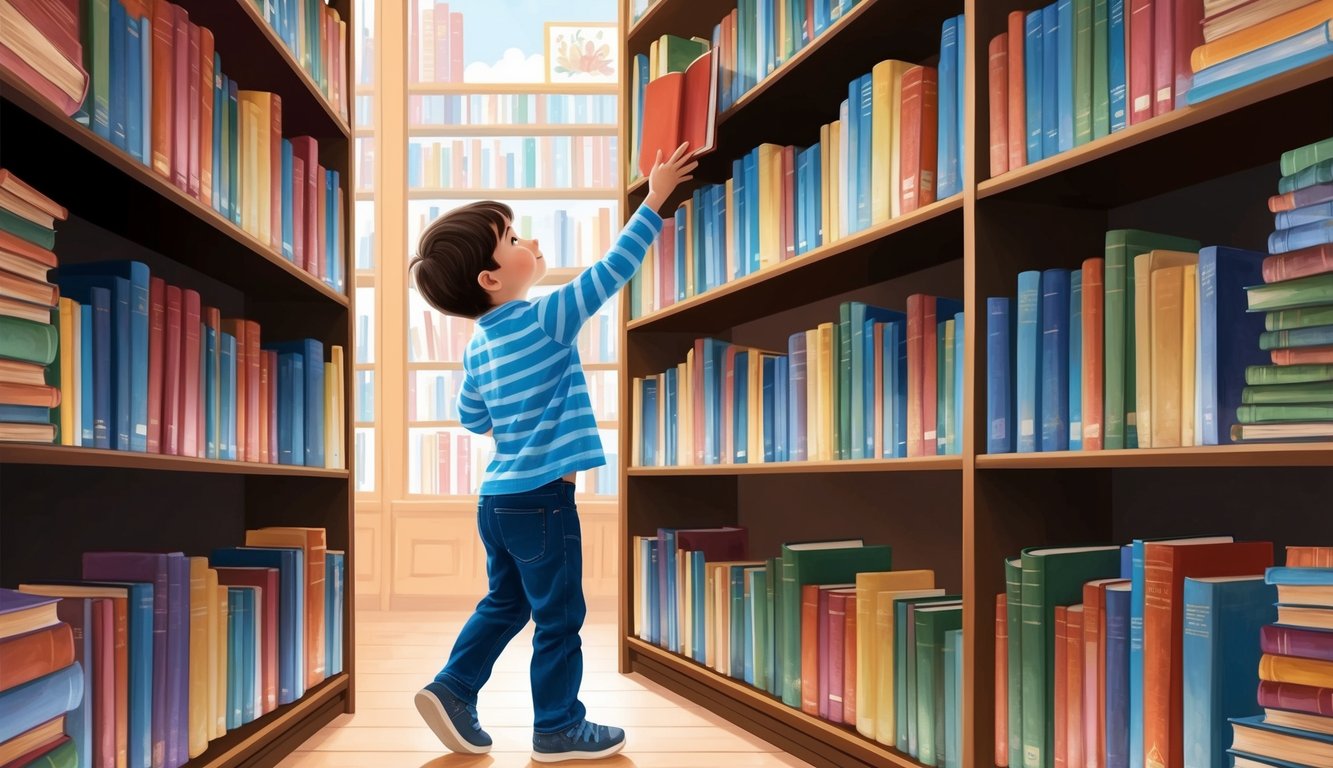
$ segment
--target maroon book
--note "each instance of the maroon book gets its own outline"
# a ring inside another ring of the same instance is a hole
[[[1289,656],[1329,661],[1333,661],[1333,632],[1279,625],[1267,625],[1261,628],[1261,648],[1265,654]]]
[[[1185,97],[1192,83],[1193,73],[1189,59],[1194,49],[1204,44],[1202,23],[1203,19],[1203,0],[1174,0],[1175,5],[1174,46],[1173,56],[1174,64],[1174,88],[1173,95],[1175,108],[1180,108],[1186,105]]]
[[[1176,5],[1191,2],[1202,2],[1202,0],[1153,0],[1154,12],[1152,53],[1153,61],[1152,115],[1160,115],[1172,111],[1174,104],[1173,92],[1175,80],[1175,57],[1174,53],[1176,14]]]
[[[1329,717],[1333,717],[1333,688],[1308,686],[1289,683],[1282,683],[1270,681],[1261,681],[1258,690],[1258,704],[1267,709],[1280,709],[1307,713]]]
[[[275,568],[247,567],[217,567],[219,585],[259,587],[262,606],[261,630],[262,638],[261,647],[260,672],[263,687],[262,701],[264,714],[273,710],[277,707],[278,666],[279,588],[279,571]]]
[[[1131,0],[1128,4],[1129,16],[1127,23],[1129,34],[1128,66],[1129,70],[1128,84],[1129,94],[1129,124],[1136,124],[1153,116],[1154,54],[1154,0]]]
[[[166,317],[166,286],[164,280],[155,277],[150,280],[149,304],[150,316],[150,326],[148,368],[148,421],[147,450],[151,453],[163,453],[162,439],[163,413],[163,371]]]
[[[828,720],[837,723],[845,723],[845,665],[846,637],[849,596],[853,598],[856,590],[833,590],[828,593],[828,644],[827,648],[828,666]]]
[[[197,199],[201,197],[200,186],[200,152],[202,108],[200,92],[201,78],[201,29],[197,24],[188,23],[187,67],[184,73],[186,80],[184,84],[186,102],[177,102],[178,115],[184,113],[188,121],[188,147],[187,190],[189,194]],[[179,68],[176,76],[182,76]]]
[[[312,274],[317,274],[318,266],[318,224],[317,191],[318,145],[316,140],[308,136],[299,136],[292,139],[294,159],[299,158],[305,168],[304,213],[304,260],[296,263]]]
[[[268,424],[269,458],[270,462],[275,464],[279,462],[278,433],[278,417],[277,412],[278,404],[277,383],[278,377],[277,373],[278,369],[277,352],[269,350],[264,352],[268,361],[269,376],[268,381]]]
[[[742,527],[726,526],[717,528],[679,529],[676,532],[677,548],[682,551],[703,551],[706,562],[740,561],[748,559],[748,530]]]
[[[161,390],[162,408],[161,451],[170,455],[180,455],[182,427],[181,422],[182,370],[182,290],[175,286],[167,286],[165,290],[166,298],[164,341]]]
[[[293,160],[292,185],[293,207],[293,262],[304,269],[306,262],[305,234],[306,230],[305,204],[306,196],[306,175],[304,159],[294,153]]]

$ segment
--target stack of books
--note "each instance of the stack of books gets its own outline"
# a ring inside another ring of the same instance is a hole
[[[78,20],[73,5],[55,0],[0,0],[0,67],[10,71],[42,97],[66,115],[73,115],[84,101],[89,85],[89,73],[84,66],[86,58],[78,31]]]
[[[18,593],[0,590],[0,623],[8,600],[44,604],[68,626],[63,630],[36,623],[12,640],[0,628],[0,723],[0,742],[13,737],[6,728],[31,728],[68,712],[42,743],[61,742],[62,729],[83,764],[177,767],[202,754],[215,738],[297,699],[328,677],[342,672],[342,618],[345,600],[345,553],[327,551],[323,528],[265,528],[246,531],[246,547],[219,548],[206,557],[189,557],[179,552],[89,552],[82,555],[82,580],[44,580],[19,585]],[[6,691],[5,676],[33,672],[47,676]],[[40,643],[41,655],[30,653]]]
[[[80,605],[63,605],[64,601],[0,588],[0,762],[12,766],[46,765],[71,768],[83,764],[94,735],[90,722],[95,700],[84,688],[91,680],[92,668],[87,665],[102,661],[94,650],[93,616]],[[97,612],[96,623],[108,634],[112,629],[110,610]]]
[[[257,12],[274,32],[338,115],[347,120],[350,101],[346,78],[347,62],[345,57],[350,55],[347,39],[347,24],[336,9],[319,0],[280,0],[274,1],[250,0]]]
[[[1333,3],[1323,0],[1190,0],[1203,5],[1202,39],[1189,55],[1188,63],[1193,78],[1186,97],[1188,104],[1196,104],[1278,74],[1333,55]]]
[[[1265,577],[1270,589],[1276,587],[1276,622],[1261,627],[1262,657],[1259,664],[1258,702],[1263,708],[1262,713],[1231,719],[1234,735],[1231,750],[1236,768],[1261,768],[1290,765],[1328,766],[1333,752],[1333,601],[1328,597],[1333,589],[1333,548],[1302,548],[1296,552],[1289,551],[1286,568],[1270,568]]]
[[[51,411],[61,405],[62,385],[77,373],[60,358],[62,338],[58,331],[62,318],[71,309],[68,300],[60,299],[58,287],[47,280],[47,272],[58,264],[53,248],[55,221],[67,219],[66,210],[7,171],[0,168],[0,442],[17,441],[51,443],[57,440],[61,419]]]
[[[1279,194],[1268,201],[1275,214],[1276,230],[1269,236],[1269,257],[1262,262],[1262,285],[1256,279],[1248,289],[1248,309],[1264,318],[1257,341],[1263,364],[1249,369],[1231,438],[1238,441],[1327,439],[1333,436],[1333,182],[1333,138],[1289,151],[1282,155]]]

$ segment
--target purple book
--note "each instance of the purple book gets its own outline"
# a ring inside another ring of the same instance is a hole
[[[167,725],[167,767],[174,768],[189,761],[188,749],[189,727],[189,671],[190,585],[189,560],[180,552],[167,554],[169,575],[168,595],[167,700],[171,719]]]
[[[0,615],[5,617],[3,624],[22,624],[16,631],[9,631],[0,626],[0,638],[26,633],[35,629],[53,624],[57,621],[55,604],[58,598],[27,594],[8,589],[0,589]],[[32,620],[18,615],[23,612],[32,612]],[[38,617],[45,614],[45,620]]]
[[[168,650],[171,640],[169,635],[170,589],[169,555],[160,553],[102,552],[89,552],[83,554],[83,578],[89,580],[138,582],[151,584],[153,588],[153,633],[152,654],[153,662],[151,732],[152,744],[152,768],[164,768],[168,766],[168,732],[175,728],[175,716],[168,708]]]
[[[1327,661],[1333,661],[1333,631],[1326,631],[1281,625],[1266,625],[1261,628],[1261,650],[1267,654],[1288,656]]]

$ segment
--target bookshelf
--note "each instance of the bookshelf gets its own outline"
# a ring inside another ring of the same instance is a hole
[[[938,586],[964,595],[963,767],[994,766],[994,596],[1004,591],[1002,561],[1027,546],[1123,543],[1134,537],[1223,533],[1285,545],[1333,540],[1333,519],[1319,513],[1333,489],[1333,442],[996,455],[985,455],[985,298],[1013,295],[1018,271],[1059,266],[1074,269],[1086,257],[1102,255],[1105,230],[1129,226],[1261,250],[1272,223],[1264,203],[1277,178],[1280,153],[1333,133],[1333,61],[1315,63],[1200,105],[1177,110],[992,179],[988,177],[987,44],[1005,29],[1007,13],[1041,5],[1003,0],[929,4],[889,0],[864,0],[718,117],[717,151],[701,159],[697,183],[717,183],[730,175],[730,161],[761,142],[812,144],[820,124],[834,120],[848,81],[888,57],[932,65],[944,18],[962,12],[966,17],[963,193],[636,319],[623,312],[622,413],[631,412],[630,380],[678,364],[696,337],[711,336],[750,346],[784,350],[786,335],[834,318],[840,301],[855,299],[901,309],[905,295],[920,292],[962,298],[966,315],[962,456],[715,466],[625,467],[620,501],[621,671],[638,672],[818,766],[916,766],[915,759],[842,727],[789,708],[766,693],[633,636],[633,538],[666,527],[741,525],[749,528],[751,558],[774,556],[782,542],[860,536],[869,544],[892,544],[894,569],[934,568]],[[706,37],[734,3],[711,8],[684,0],[657,0],[631,27],[629,2],[621,4],[626,62],[663,34]],[[642,179],[625,187],[622,207],[628,216],[648,191]],[[663,209],[665,216],[691,192],[684,188]],[[631,434],[621,434],[621,455],[630,455]]]
[[[80,577],[80,554],[93,550],[180,551],[192,556],[207,555],[215,547],[244,545],[246,529],[277,525],[325,527],[329,549],[346,551],[344,671],[309,689],[303,697],[209,742],[207,751],[185,764],[190,768],[274,765],[337,715],[354,711],[355,672],[352,497],[353,455],[345,442],[345,470],[229,461],[51,445],[6,444],[0,446],[0,581],[7,588],[29,580]],[[198,290],[204,302],[228,316],[258,320],[267,339],[312,337],[352,352],[354,300],[304,271],[274,250],[47,103],[11,73],[0,70],[0,165],[70,210],[69,220],[57,226],[56,250],[62,264],[125,258],[140,260],[169,283]],[[279,41],[249,0],[180,0],[193,21],[212,30],[227,71],[246,88],[270,91],[282,96],[284,136],[311,135],[319,141],[321,165],[338,171],[350,200],[352,163],[348,124]],[[346,22],[354,23],[351,0],[330,2]],[[353,254],[354,223],[349,216],[344,229],[344,254]],[[348,364],[343,388],[351,393],[355,366]],[[347,397],[344,423],[352,423],[352,398]]]

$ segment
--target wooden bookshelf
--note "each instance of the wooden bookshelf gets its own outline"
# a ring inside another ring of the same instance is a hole
[[[352,429],[346,429],[343,469],[264,464],[52,445],[2,444],[0,453],[0,587],[28,581],[80,577],[82,552],[99,550],[166,551],[206,557],[215,547],[242,545],[246,529],[276,525],[325,527],[328,549],[345,551],[344,671],[313,687],[300,699],[211,741],[205,753],[187,763],[188,768],[236,768],[274,765],[336,716],[354,711],[355,666]],[[347,292],[337,291],[48,103],[12,73],[0,69],[0,165],[68,209],[70,220],[57,224],[55,250],[62,264],[136,258],[171,284],[198,290],[205,305],[219,307],[224,317],[243,317],[260,322],[266,340],[314,338],[346,350],[344,425],[354,423],[353,306],[350,278]],[[343,241],[345,275],[353,275],[355,217],[351,216],[352,167],[348,123],[342,119],[247,0],[177,0],[193,21],[212,30],[225,72],[247,89],[272,91],[282,98],[284,136],[310,135],[319,141],[321,164],[339,172],[345,199]],[[330,5],[355,29],[352,0],[335,0]],[[354,56],[344,57],[350,85]]]
[[[915,766],[912,758],[781,704],[767,694],[633,636],[633,537],[668,527],[743,525],[750,530],[750,557],[772,557],[784,541],[856,536],[893,546],[894,569],[934,568],[938,585],[964,597],[963,767],[994,766],[994,596],[1005,590],[1001,562],[1027,546],[1125,542],[1137,537],[1227,533],[1282,545],[1333,541],[1333,518],[1321,513],[1333,491],[1333,442],[986,455],[984,307],[988,296],[1015,296],[1018,271],[1056,267],[1076,269],[1085,258],[1102,255],[1106,230],[1131,227],[1178,234],[1205,242],[1262,250],[1273,223],[1264,203],[1275,189],[1281,152],[1326,137],[1333,125],[1333,60],[1312,64],[1197,106],[1180,109],[992,179],[989,175],[987,44],[1006,28],[1007,13],[1037,6],[1012,0],[970,0],[932,4],[890,0],[860,0],[847,15],[718,117],[717,150],[701,159],[695,183],[718,183],[730,175],[731,161],[761,143],[811,145],[846,95],[846,83],[886,58],[933,64],[945,17],[965,13],[964,193],[642,317],[625,318],[621,413],[631,414],[630,382],[678,363],[696,338],[706,336],[769,349],[785,349],[786,335],[836,317],[837,303],[854,298],[901,309],[906,294],[921,292],[962,298],[966,310],[962,455],[913,459],[621,468],[621,670],[641,673],[817,766]],[[631,27],[628,2],[622,2],[626,63],[662,34],[706,37],[731,6],[659,0]],[[622,200],[626,217],[648,191],[643,179],[626,186]],[[629,125],[629,67],[622,75],[623,115]],[[624,429],[619,455],[631,456],[634,430]],[[667,215],[692,189],[680,189],[662,212]],[[622,158],[633,164],[622,132]]]

